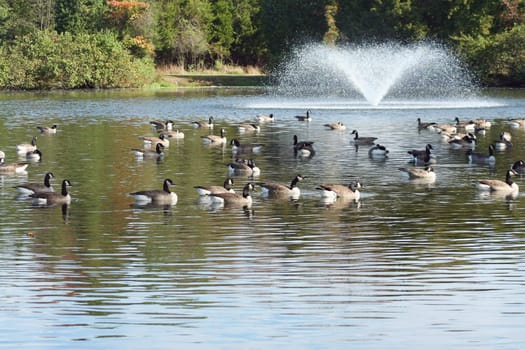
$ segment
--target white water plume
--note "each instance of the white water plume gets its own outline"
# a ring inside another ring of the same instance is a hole
[[[477,90],[468,71],[463,67],[458,59],[440,45],[425,43],[406,46],[393,43],[354,46],[334,47],[318,44],[311,44],[296,48],[281,66],[277,74],[277,82],[276,93],[295,96],[333,96],[356,98],[363,98],[371,105],[379,105],[385,98],[434,99],[471,97]]]

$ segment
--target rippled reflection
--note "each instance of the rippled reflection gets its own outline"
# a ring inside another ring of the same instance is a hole
[[[31,163],[25,176],[0,174],[0,277],[4,283],[1,310],[2,348],[174,348],[244,349],[249,348],[429,348],[522,348],[521,326],[525,317],[523,296],[525,249],[522,193],[513,198],[476,191],[475,180],[483,178],[501,178],[507,168],[524,154],[525,130],[507,128],[506,117],[523,117],[523,99],[502,100],[493,108],[429,109],[312,109],[312,122],[299,124],[293,117],[307,109],[303,106],[266,111],[252,106],[248,96],[128,96],[115,95],[41,96],[25,100],[3,99],[0,125],[9,131],[0,137],[0,148],[13,159],[15,144],[35,133],[34,125],[60,125],[55,135],[39,135],[38,143],[44,154],[42,162]],[[235,192],[240,193],[247,182],[288,182],[297,174],[304,175],[299,199],[267,197],[255,190],[252,206],[217,206],[195,192],[194,185],[222,183],[228,174],[227,164],[235,159],[229,144],[217,148],[203,145],[200,137],[211,131],[193,128],[191,121],[212,116],[228,137],[264,145],[262,152],[252,155],[262,172],[256,179],[246,174],[233,174]],[[417,119],[451,122],[458,114],[461,120],[485,117],[495,124],[479,141],[482,150],[504,129],[512,132],[515,145],[511,150],[497,153],[496,167],[469,164],[463,151],[451,150],[439,135],[417,130]],[[13,186],[25,182],[39,182],[48,170],[59,179],[71,179],[72,204],[66,207],[39,208],[18,197]],[[172,142],[161,161],[137,161],[130,149],[143,146],[140,137],[153,134],[149,121],[171,118],[186,137]],[[436,180],[430,183],[408,180],[397,168],[410,167],[407,150],[423,148],[431,142],[436,155]],[[129,193],[145,188],[154,188],[166,178],[174,179],[178,202],[173,206],[136,206]],[[316,188],[322,183],[345,183],[362,182],[361,199],[324,201]],[[354,147],[352,129],[374,136],[390,150],[387,158],[371,159],[365,146]],[[274,112],[275,122],[262,125],[257,133],[239,133],[238,123],[254,120],[260,112]],[[293,152],[293,134],[304,140],[314,140],[315,156],[301,157]],[[342,120],[348,126],[345,132],[328,131],[323,124]],[[523,188],[523,177],[514,180]]]

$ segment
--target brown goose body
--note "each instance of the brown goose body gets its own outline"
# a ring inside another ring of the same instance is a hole
[[[233,179],[228,177],[224,182],[223,186],[215,185],[204,185],[194,186],[200,196],[204,196],[212,194],[223,193],[235,193],[235,192],[231,186],[233,185]]]
[[[156,189],[150,190],[146,190],[130,193],[130,195],[134,197],[136,204],[141,205],[151,204],[164,205],[176,205],[178,198],[176,193],[171,191],[169,187],[171,185],[176,185],[172,180],[168,178],[163,181],[163,189],[161,190]]]
[[[244,186],[242,194],[234,193],[226,192],[228,193],[214,193],[210,194],[213,203],[220,205],[229,206],[245,206],[250,207],[252,204],[252,198],[250,193],[254,188],[253,183],[248,183]]]
[[[66,179],[62,180],[61,192],[41,192],[30,195],[32,199],[34,205],[41,205],[46,206],[61,205],[65,204],[68,205],[71,201],[71,197],[66,188],[71,185],[70,181]]]
[[[47,172],[44,177],[43,183],[26,183],[19,185],[15,186],[19,194],[28,196],[35,193],[46,192],[54,192],[54,190],[50,183],[50,179],[55,177],[52,172]]]

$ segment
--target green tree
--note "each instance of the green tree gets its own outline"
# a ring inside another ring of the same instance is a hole
[[[243,65],[262,65],[266,60],[267,54],[261,33],[259,20],[260,4],[260,0],[234,0],[233,23],[233,41],[231,49],[231,53],[232,59],[235,63]]]
[[[324,15],[326,5],[328,0],[315,1],[313,0],[265,0],[261,2],[260,23],[260,29],[262,32],[264,43],[269,53],[269,59],[272,65],[276,63],[290,48],[293,45],[311,41],[321,41],[328,28]]]
[[[211,4],[205,0],[189,0],[191,1],[176,0],[172,2],[162,0],[154,5],[154,14],[155,22],[158,23],[154,44],[157,49],[157,60],[164,64],[177,64],[189,69],[204,67],[206,58],[210,51],[209,34],[213,18],[213,14]]]
[[[209,33],[209,40],[211,52],[209,53],[221,63],[226,57],[229,58],[230,50],[234,40],[233,35],[233,13],[234,9],[232,0],[216,0],[212,2],[213,19]]]

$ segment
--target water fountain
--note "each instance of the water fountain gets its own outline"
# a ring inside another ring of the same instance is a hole
[[[276,73],[277,83],[274,92],[279,96],[302,97],[308,96],[341,97],[360,101],[370,106],[377,106],[394,100],[437,100],[452,99],[461,100],[475,96],[478,89],[471,76],[458,59],[442,46],[430,43],[423,43],[411,45],[402,45],[394,43],[333,47],[320,44],[309,44],[294,49]]]

